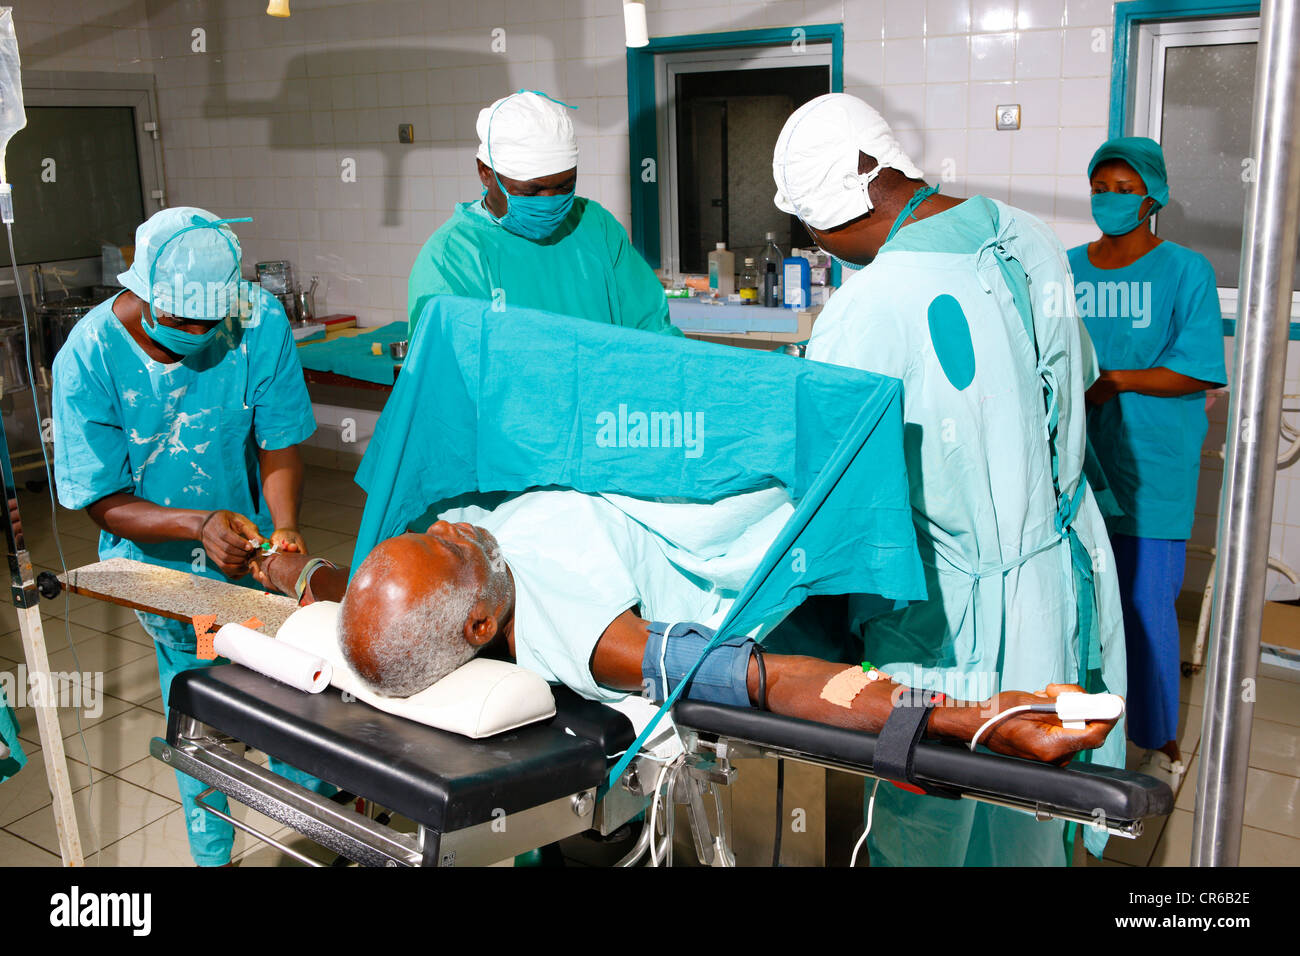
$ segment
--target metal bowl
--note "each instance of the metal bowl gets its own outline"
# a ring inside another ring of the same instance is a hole
[[[390,353],[393,359],[401,360],[405,358],[407,354],[409,344],[408,340],[398,340],[390,343],[389,348]]]

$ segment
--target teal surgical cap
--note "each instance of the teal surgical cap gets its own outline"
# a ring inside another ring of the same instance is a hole
[[[119,282],[150,305],[151,310],[185,318],[213,321],[226,317],[238,303],[241,255],[239,240],[226,223],[211,213],[195,207],[173,207],[158,212],[137,228],[135,236],[135,256],[131,268],[117,276]]]
[[[1092,157],[1088,169],[1089,179],[1098,165],[1109,160],[1121,160],[1133,168],[1141,177],[1146,187],[1146,193],[1162,207],[1168,204],[1169,194],[1165,161],[1160,145],[1149,137],[1115,137],[1102,144]]]

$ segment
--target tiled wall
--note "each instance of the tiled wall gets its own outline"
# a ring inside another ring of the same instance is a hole
[[[576,106],[581,152],[581,188],[627,223],[627,97],[620,0],[350,0],[293,0],[289,20],[269,19],[260,0],[111,0],[112,13],[78,0],[17,0],[15,16],[27,68],[154,71],[157,78],[168,199],[256,219],[242,228],[247,260],[290,258],[302,276],[321,275],[318,309],[356,311],[365,325],[381,324],[404,317],[407,272],[423,240],[450,214],[453,204],[479,194],[473,160],[476,111],[494,98],[521,87],[544,89]],[[845,88],[880,107],[918,162],[953,195],[983,192],[1027,209],[1051,223],[1068,247],[1093,237],[1084,172],[1086,158],[1107,133],[1112,0],[782,0],[778,2],[649,0],[650,33],[666,35],[835,22],[845,24]],[[1300,465],[1292,465],[1278,481],[1272,549],[1300,569]],[[1194,540],[1213,540],[1220,470],[1213,461],[1204,470]],[[1023,127],[1015,132],[994,131],[994,105],[1020,103]],[[1300,392],[1300,348],[1291,346],[1287,392]],[[1226,401],[1218,403],[1207,447],[1221,444]],[[1200,588],[1207,565],[1190,561],[1187,588]],[[397,144],[397,124],[414,123],[416,144]],[[355,162],[355,182],[343,181],[344,162]],[[328,409],[322,424],[332,424],[344,410]]]

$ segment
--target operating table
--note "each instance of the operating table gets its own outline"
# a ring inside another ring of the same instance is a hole
[[[171,685],[167,738],[151,741],[152,755],[305,836],[348,861],[378,866],[460,866],[492,864],[586,831],[608,835],[646,811],[661,778],[661,763],[649,755],[639,757],[611,788],[606,780],[615,760],[635,739],[634,727],[624,714],[557,686],[555,717],[477,741],[382,712],[333,688],[311,696],[234,664],[181,673]],[[685,746],[668,798],[685,806],[700,862],[721,865],[735,863],[718,789],[735,781],[739,757],[781,758],[871,777],[876,736],[760,711],[682,700],[672,714]],[[1065,768],[922,741],[915,754],[913,783],[941,798],[973,799],[1094,826],[1126,838],[1140,835],[1144,818],[1170,813],[1174,799],[1167,785],[1137,773],[1079,763]],[[269,754],[414,823],[412,833],[356,812],[350,803],[315,794],[247,758],[246,747]],[[636,864],[652,837],[646,825],[635,848],[619,863]],[[306,863],[321,864],[255,830],[256,834]],[[704,810],[710,793],[717,810],[712,816]],[[208,807],[240,828],[250,828]]]

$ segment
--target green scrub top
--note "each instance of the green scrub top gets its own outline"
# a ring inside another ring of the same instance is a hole
[[[480,200],[458,204],[451,218],[428,239],[412,267],[408,288],[408,317],[411,337],[428,301],[435,296],[448,295],[492,301],[499,310],[508,307],[534,308],[601,322],[674,335],[682,334],[669,321],[668,305],[660,280],[632,245],[625,230],[597,201],[577,196],[568,216],[554,235],[540,243],[514,235],[495,222]]]
[[[1204,255],[1166,240],[1128,266],[1117,269],[1098,269],[1088,260],[1086,244],[1068,251],[1079,313],[1093,341],[1103,370],[1163,368],[1219,386],[1227,382],[1221,316],[1213,268]],[[1141,537],[1186,540],[1193,526],[1201,451],[1208,427],[1203,390],[1185,396],[1163,397],[1126,392],[1088,411],[1088,434],[1122,513],[1108,520],[1112,532]]]

